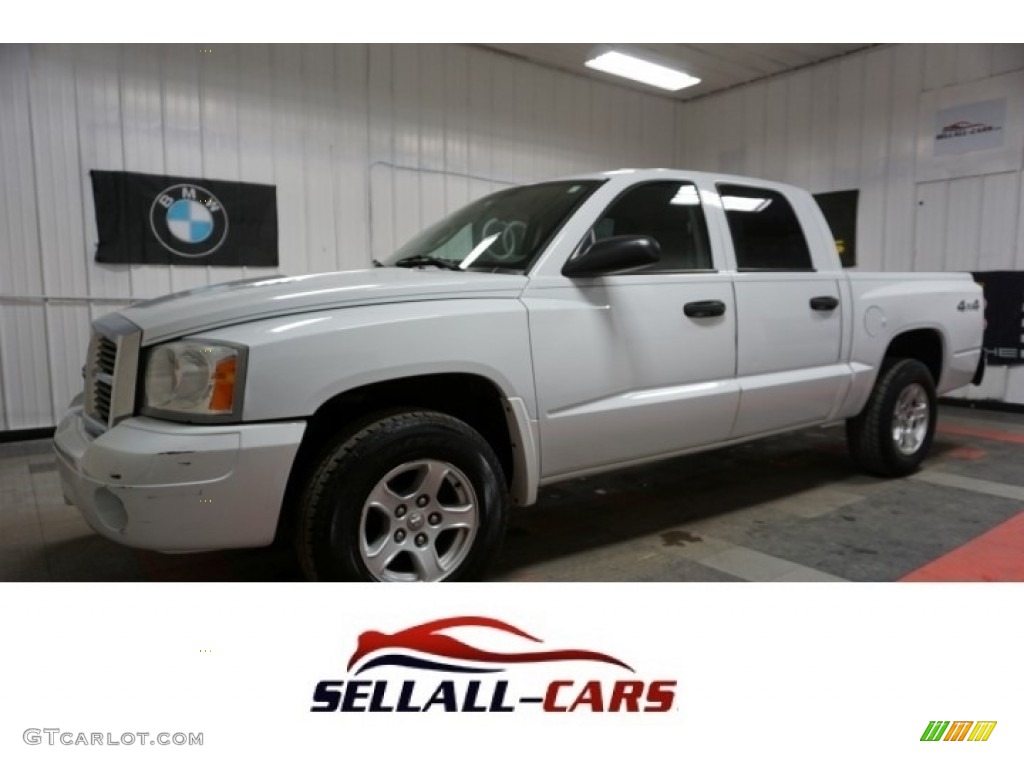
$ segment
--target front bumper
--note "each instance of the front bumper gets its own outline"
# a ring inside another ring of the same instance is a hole
[[[304,422],[210,426],[183,425],[147,418],[127,418],[94,439],[86,430],[81,407],[71,407],[55,432],[54,443],[65,498],[79,509],[92,528],[105,537],[125,545],[168,552],[176,552],[262,546],[273,542],[289,473],[306,426]]]

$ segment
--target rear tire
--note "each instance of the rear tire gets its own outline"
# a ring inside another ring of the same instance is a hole
[[[847,421],[847,444],[853,459],[861,469],[870,474],[882,477],[897,477],[909,475],[915,471],[929,451],[934,437],[937,415],[935,384],[930,371],[923,363],[914,359],[889,359],[883,366],[867,404],[858,416]]]
[[[320,580],[407,581],[468,580],[478,578],[501,544],[508,516],[508,496],[501,465],[490,445],[472,427],[446,414],[430,411],[392,412],[355,431],[338,436],[328,446],[321,462],[305,481],[300,497],[297,547],[302,568],[308,578]]]

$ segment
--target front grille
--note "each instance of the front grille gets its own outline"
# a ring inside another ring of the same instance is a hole
[[[109,421],[112,390],[111,385],[104,381],[100,380],[96,380],[94,386],[95,386],[94,397],[94,413],[96,418],[106,425]]]
[[[90,349],[89,360],[85,368],[86,408],[88,415],[105,427],[109,426],[113,392],[113,386],[118,347],[116,342],[98,333],[94,333]]]
[[[133,413],[135,387],[141,342],[141,329],[120,315],[110,314],[94,322],[84,369],[84,409],[86,417],[86,429],[92,436],[97,436]]]
[[[117,347],[115,342],[105,337],[99,336],[97,350],[97,366],[100,371],[109,375],[113,376],[116,361]]]

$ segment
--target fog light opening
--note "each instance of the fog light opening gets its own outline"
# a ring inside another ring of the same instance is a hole
[[[95,493],[95,500],[97,516],[102,524],[111,531],[121,533],[127,527],[128,517],[122,501],[116,495],[106,488],[99,488]]]

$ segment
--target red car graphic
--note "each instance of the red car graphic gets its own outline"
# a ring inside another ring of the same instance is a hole
[[[391,665],[443,671],[481,673],[503,671],[499,667],[475,666],[454,662],[477,662],[485,664],[512,664],[559,661],[591,661],[615,665],[633,672],[632,667],[609,655],[595,651],[576,649],[529,651],[514,653],[490,651],[473,646],[446,634],[446,630],[464,627],[484,627],[498,630],[538,644],[541,640],[507,623],[488,617],[465,616],[442,619],[414,626],[389,634],[376,631],[366,631],[359,636],[357,647],[348,664],[349,672],[364,658],[382,651],[393,651],[375,657],[360,666],[355,675],[375,667]],[[429,660],[409,654],[410,652],[447,659],[451,662]]]

